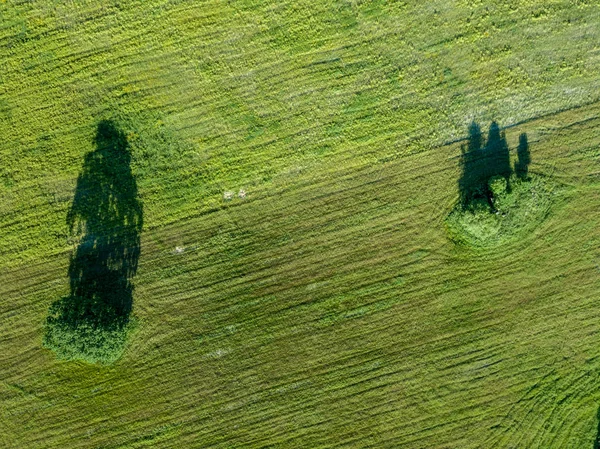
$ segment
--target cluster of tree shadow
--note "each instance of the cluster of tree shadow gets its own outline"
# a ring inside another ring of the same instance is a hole
[[[59,357],[69,359],[80,359],[92,362],[110,363],[120,355],[124,346],[131,312],[133,287],[131,281],[136,272],[140,253],[140,237],[143,221],[142,205],[138,198],[136,181],[130,169],[131,156],[126,137],[112,121],[101,121],[98,125],[95,140],[96,149],[86,155],[82,171],[78,177],[74,199],[67,216],[67,224],[73,236],[79,238],[79,243],[71,257],[68,273],[70,280],[70,294],[53,303],[49,313],[44,344],[55,351]]]
[[[506,180],[508,193],[510,190],[510,178],[513,172],[510,161],[510,151],[504,133],[500,131],[499,125],[494,120],[489,129],[487,139],[484,139],[480,126],[474,121],[469,127],[469,134],[468,143],[462,146],[461,162],[462,174],[458,184],[461,204],[463,208],[468,208],[471,203],[476,200],[485,200],[489,205],[490,211],[494,211],[493,194],[489,183],[490,179],[499,176]],[[526,133],[522,133],[519,137],[519,144],[517,150],[518,159],[514,167],[514,173],[520,180],[528,180],[528,169],[531,159],[528,141]]]

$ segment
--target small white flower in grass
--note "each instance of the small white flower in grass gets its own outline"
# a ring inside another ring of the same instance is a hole
[[[176,245],[174,253],[179,254],[180,254],[184,252],[185,249],[183,247],[177,246]]]
[[[223,198],[228,201],[232,199],[234,195],[234,192],[230,191],[225,191],[223,195]]]
[[[240,189],[238,194],[239,198],[243,198],[242,199],[246,197],[246,191],[244,189]]]
[[[211,358],[215,359],[220,358],[227,355],[232,351],[228,349],[218,349],[209,353],[204,356],[206,358]]]

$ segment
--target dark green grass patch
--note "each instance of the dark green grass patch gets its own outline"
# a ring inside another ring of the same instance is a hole
[[[506,135],[494,120],[490,126],[487,136],[483,135],[479,125],[475,122],[470,124],[468,142],[462,145],[460,159],[461,175],[458,181],[459,200],[446,219],[446,225],[450,238],[456,243],[479,248],[492,247],[512,241],[533,232],[549,214],[554,196],[559,193],[558,187],[551,177],[529,173],[529,166],[532,160],[527,134],[523,132],[519,137],[514,168],[511,164],[510,150]]]
[[[511,176],[508,181],[501,177],[492,178],[489,182],[489,190],[493,193],[489,198],[483,195],[475,198],[466,205],[458,204],[448,216],[446,223],[450,237],[454,242],[474,247],[488,248],[507,243],[531,233],[540,225],[550,212],[554,197],[561,191],[552,180],[538,175],[533,174],[526,180]]]

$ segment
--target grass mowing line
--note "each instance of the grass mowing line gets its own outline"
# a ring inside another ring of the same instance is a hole
[[[193,407],[197,402],[202,402],[208,422],[212,423],[211,428],[222,429],[219,425],[219,416],[213,406],[211,410],[211,402],[201,400],[203,390],[210,390],[211,385],[215,385],[213,399],[224,398],[229,396],[234,397],[244,388],[244,384],[235,388],[228,386],[228,380],[240,377],[250,376],[249,372],[252,368],[259,373],[263,369],[263,376],[268,372],[275,372],[277,369],[284,372],[290,372],[290,363],[300,363],[304,360],[312,360],[312,356],[318,360],[326,359],[329,355],[334,366],[339,354],[349,353],[349,349],[344,349],[344,345],[351,341],[357,329],[369,329],[372,336],[366,345],[368,349],[378,348],[383,351],[390,348],[385,344],[377,344],[376,336],[384,337],[389,341],[389,345],[397,345],[407,338],[413,341],[420,341],[416,332],[411,333],[403,329],[403,325],[409,322],[413,318],[418,322],[434,311],[433,306],[438,307],[444,306],[449,297],[442,292],[441,297],[436,299],[434,294],[426,292],[409,292],[407,294],[407,302],[417,299],[411,311],[408,307],[396,310],[405,310],[408,316],[397,316],[393,313],[379,314],[376,320],[372,317],[366,316],[351,325],[338,324],[335,328],[335,335],[330,337],[327,341],[332,343],[334,348],[337,347],[340,351],[339,353],[333,349],[329,351],[325,350],[325,344],[314,344],[305,336],[298,340],[291,338],[286,343],[286,333],[282,331],[286,322],[292,320],[296,323],[303,323],[307,318],[311,318],[310,314],[302,312],[296,313],[290,312],[286,319],[281,321],[281,329],[272,329],[278,333],[276,343],[267,343],[265,348],[258,354],[247,353],[241,371],[235,369],[234,366],[240,367],[240,361],[226,356],[216,361],[202,362],[201,368],[191,369],[194,363],[199,366],[197,358],[200,354],[191,349],[183,354],[189,359],[174,357],[170,358],[167,352],[164,352],[166,358],[170,359],[174,365],[172,371],[157,370],[156,374],[170,380],[167,395],[172,399],[176,398],[179,407],[169,415],[167,411],[165,416],[173,416],[173,419],[177,419],[175,415],[182,416],[183,412],[194,414]],[[311,429],[312,438],[308,435],[308,441],[318,441],[325,445],[333,445],[334,441],[328,435],[337,435],[348,430],[349,414],[334,420],[324,419],[328,411],[338,410],[359,411],[361,405],[350,400],[344,394],[337,397],[333,395],[328,403],[324,402],[320,403],[314,416],[310,416],[306,410],[302,408],[300,397],[283,399],[279,402],[266,399],[262,402],[258,402],[252,405],[250,412],[260,411],[265,420],[261,431],[256,431],[244,418],[244,410],[231,411],[228,415],[241,426],[239,431],[229,429],[228,441],[239,442],[245,440],[254,441],[261,436],[267,442],[270,434],[281,425],[282,420],[293,411],[296,421],[289,425],[292,431],[307,427]],[[178,313],[187,314],[189,322],[186,326],[184,319],[173,321],[173,326],[177,325],[181,327],[177,332],[171,332],[169,338],[165,341],[166,347],[171,347],[174,351],[181,350],[175,348],[183,348],[190,343],[186,338],[186,333],[193,331],[198,324],[197,318],[202,316],[204,304],[219,300],[214,293],[207,292],[206,299],[197,297],[194,303],[188,302],[186,306],[172,304],[166,297],[148,298],[150,300],[159,301],[165,304],[165,307],[174,307],[173,314]],[[113,402],[111,408],[126,408],[130,417],[131,429],[141,430],[154,428],[152,421],[152,415],[143,411],[149,409],[150,399],[140,395],[141,385],[130,385],[128,391],[120,390],[124,398],[135,398],[136,404],[124,405],[125,399],[121,399],[110,393],[103,397],[102,402]],[[400,409],[408,410],[407,414],[414,417],[416,413],[414,406],[403,401],[403,395],[398,394],[395,402],[390,403],[389,420],[381,420],[381,416],[372,419],[366,418],[364,422],[365,426],[356,430],[358,438],[365,435],[363,429],[369,427],[379,430],[381,435],[385,435],[380,441],[397,435],[392,422],[400,418],[398,411]],[[421,438],[422,444],[433,447],[441,441],[447,442],[456,441],[458,437],[466,444],[462,445],[466,447],[469,442],[477,441],[485,432],[481,431],[475,431],[469,432],[467,437],[461,436],[461,432],[457,429],[444,433],[444,427],[436,427],[436,423],[443,423],[445,414],[433,412],[431,416],[431,425],[434,431],[426,434],[435,436]],[[419,271],[423,271],[419,279],[423,281],[439,275],[452,279],[452,273],[448,273],[440,263],[434,265],[426,258],[422,261],[417,260],[412,263],[413,276],[417,276]],[[451,252],[443,242],[443,236],[433,229],[422,236],[418,234],[412,235],[416,247],[423,246],[429,249],[433,247],[439,248],[439,252],[448,256]],[[137,371],[133,370],[139,378],[142,377],[148,379],[144,386],[144,392],[145,396],[159,398],[161,389],[157,386],[158,382],[151,380],[152,376],[141,369],[144,364],[142,360],[130,357],[134,362]],[[108,443],[108,435],[112,432],[117,433],[123,437],[124,442],[127,438],[127,433],[122,431],[123,425],[116,423],[108,423],[106,428],[99,430],[98,435],[93,436],[93,441],[98,444]],[[423,209],[420,213],[410,214],[414,229],[425,224],[435,224],[440,214],[433,211]],[[280,358],[278,351],[283,351],[283,347],[299,345],[304,344],[315,353],[301,357],[292,351],[290,351],[289,363],[277,362]],[[376,251],[377,247],[373,242],[386,226],[382,214],[381,228],[371,231],[373,236],[362,238],[359,232],[347,234],[357,236],[357,240],[352,243],[358,246],[366,244],[367,246],[372,245],[373,251]],[[477,307],[483,307],[486,302],[496,302],[495,298],[502,297],[500,282],[502,278],[499,274],[494,280],[488,281],[493,290],[489,295],[485,295]],[[308,259],[298,262],[305,266],[309,263],[311,254],[316,255],[327,247],[327,238],[336,226],[331,226],[321,240],[316,238],[312,241],[316,246],[307,253]],[[499,257],[494,260],[479,259],[477,265],[480,270],[480,276],[483,277],[487,265],[490,271],[499,273],[503,272],[499,265],[503,258]],[[449,357],[463,343],[449,336],[454,345],[440,346],[434,349],[436,355]],[[281,226],[294,237],[302,238],[307,232],[303,229],[296,229],[291,222],[277,221]],[[432,385],[427,385],[428,379],[420,377],[419,381],[423,383],[421,390],[425,392],[422,400],[428,404],[432,403],[432,394],[435,390]],[[452,328],[453,324],[449,322],[445,324],[444,314],[434,318],[427,329],[433,331],[442,326],[447,330]],[[417,192],[415,204],[422,208],[427,204],[425,197],[433,192],[432,198],[439,198],[439,195],[435,194],[435,189]],[[66,377],[68,383],[76,389],[81,381],[82,369],[75,367],[70,375]],[[582,236],[582,229],[577,229],[572,237],[567,236],[566,240],[561,243],[560,247],[566,250],[570,245],[577,247],[577,236]],[[219,446],[217,442],[208,434],[203,434],[200,441],[188,439],[191,446],[204,443],[205,447],[211,445]],[[548,248],[549,242],[547,246],[541,245],[546,254],[542,251],[541,260],[552,260],[552,255],[570,254],[564,250],[555,251]],[[261,325],[265,319],[255,316],[256,322],[254,329],[235,338],[244,339],[259,334],[255,329],[261,329]],[[442,403],[442,411],[447,412],[452,408],[447,405],[454,401],[459,401],[467,397],[463,395],[447,396]],[[410,184],[404,185],[416,190],[422,189],[426,182],[432,182],[435,178],[433,175],[430,179],[419,180],[412,178]],[[487,408],[480,407],[481,416],[466,419],[464,427],[473,427],[468,424],[473,424],[479,420],[486,421],[485,415]],[[336,280],[330,284],[322,287],[323,295],[326,296],[340,286],[341,280]],[[215,323],[226,324],[232,317],[230,312],[224,310],[220,316],[215,317]],[[448,320],[459,317],[469,318],[469,304],[465,304],[463,313],[457,312],[446,317]],[[180,271],[190,273],[194,270],[188,264],[194,265],[198,262],[191,263],[188,259],[182,258],[179,263],[184,266]],[[523,252],[514,268],[521,266],[522,261],[532,254],[525,246],[521,248]],[[379,393],[371,392],[361,394],[365,402],[376,400]],[[519,338],[523,338],[523,330],[520,337],[515,336],[513,345],[509,340],[505,354],[509,356]],[[548,301],[560,303],[564,301],[564,297],[559,297],[556,292],[548,292],[553,294],[549,296]],[[386,384],[379,390],[382,395],[386,393],[391,394],[394,385]],[[86,401],[91,400],[83,393],[81,402],[77,403],[77,407],[87,408]],[[119,372],[112,373],[115,379],[115,385],[124,384]],[[493,335],[481,335],[483,345],[493,341]],[[189,427],[186,434],[192,436],[198,433],[200,427]],[[191,281],[184,286],[192,290],[198,281],[192,282],[190,276],[181,279]],[[405,236],[410,235],[405,230],[398,230],[398,239],[399,243]],[[392,367],[397,363],[397,355],[384,361]],[[416,431],[424,427],[426,423],[413,421],[413,425]],[[349,220],[348,223],[343,223],[342,228],[350,227],[356,229],[355,221]],[[592,283],[579,293],[592,293],[594,289]],[[217,371],[222,372],[221,382],[215,381],[211,383]],[[493,395],[493,388],[487,386],[479,389],[483,393],[490,391],[489,395]],[[543,331],[536,333],[537,343],[543,342]],[[237,292],[227,302],[231,304],[242,298],[237,296]],[[572,282],[575,278],[567,272],[564,282]],[[225,263],[221,263],[217,266],[226,271],[232,269]],[[417,300],[431,294],[431,306],[425,300]],[[329,218],[336,220],[343,220],[343,213],[339,215],[334,215]],[[313,277],[318,272],[309,270],[305,272],[308,277]],[[397,384],[404,383],[406,377],[399,374]],[[257,380],[255,384],[249,381],[243,380],[248,385],[260,386],[261,381]],[[274,415],[273,411],[277,409],[277,415],[283,418],[275,420],[269,417]],[[87,428],[73,432],[77,435],[83,435]],[[207,221],[191,222],[189,227],[198,225]],[[392,236],[383,240],[388,243],[394,244]],[[214,279],[217,268],[210,273],[205,273]],[[207,253],[203,250],[198,253],[197,260]],[[261,383],[269,386],[269,380],[266,376]],[[357,209],[348,209],[348,215],[356,213]],[[142,354],[152,354],[147,346]],[[416,352],[407,362],[414,361],[417,357]],[[95,373],[88,373],[88,378],[93,380]],[[525,366],[532,361],[528,358],[524,358]],[[518,342],[527,349],[527,341]],[[166,441],[163,445],[176,445],[176,443]],[[153,285],[158,285],[162,280],[157,278]],[[381,329],[385,323],[389,327],[387,331]],[[503,255],[506,257],[516,251],[512,250]],[[342,249],[351,248],[350,242],[342,248]],[[253,251],[258,247],[249,246],[248,250]],[[420,164],[415,160],[414,168],[418,168]],[[411,388],[416,390],[418,384],[412,384]],[[150,287],[142,286],[140,288],[148,291]],[[322,332],[321,337],[326,337],[329,333]],[[340,251],[340,261],[343,257],[344,251]],[[554,267],[555,272],[562,269],[559,267]],[[167,406],[161,406],[161,410],[167,410]],[[164,270],[165,277],[169,274],[168,270]],[[402,252],[398,251],[394,254],[401,256]],[[559,285],[558,280],[555,285],[551,283],[550,287]],[[23,298],[16,301],[18,303],[28,298]],[[49,438],[48,443],[52,444],[53,438]],[[451,185],[442,181],[440,185]],[[365,231],[369,232],[369,226],[365,226]],[[407,443],[399,439],[398,444]],[[268,257],[269,253],[265,252],[263,257]],[[310,324],[305,335],[311,330]],[[328,210],[325,205],[320,210]],[[343,271],[344,261],[339,271]],[[370,270],[365,269],[367,277]],[[540,268],[533,271],[541,273]],[[169,376],[164,375],[168,373],[176,373]],[[140,434],[138,430],[132,437]],[[323,221],[314,221],[314,225]],[[514,298],[513,302],[517,302],[519,298]],[[364,348],[359,348],[356,352],[360,352]],[[283,282],[288,277],[286,272]],[[291,262],[288,268],[293,269]],[[424,273],[431,268],[432,272]],[[437,260],[441,260],[440,256],[436,256]],[[78,373],[81,377],[76,381]],[[317,390],[313,390],[313,394],[317,394]],[[455,263],[455,266],[460,266],[460,263]],[[518,283],[523,286],[523,280]],[[480,291],[485,294],[485,288]],[[393,333],[394,338],[388,338]],[[119,369],[125,369],[122,364]],[[458,284],[465,280],[458,280]],[[423,307],[422,312],[417,309]],[[173,230],[164,230],[168,233]],[[535,310],[534,304],[530,307]],[[424,360],[425,367],[428,361]],[[138,418],[134,419],[137,412]],[[184,216],[188,212],[180,214]],[[269,242],[266,238],[263,242]],[[426,241],[432,238],[432,242]],[[549,270],[549,276],[553,270]],[[585,346],[589,343],[581,343]],[[572,370],[578,370],[575,366]],[[411,420],[407,420],[410,426]],[[76,426],[70,426],[73,430]],[[240,213],[245,212],[240,209]],[[248,261],[253,260],[248,257]],[[204,322],[200,326],[205,326]],[[186,393],[190,397],[185,397]],[[210,419],[211,411],[213,415]],[[558,235],[554,232],[553,236]],[[172,294],[168,296],[177,296]],[[27,377],[24,378],[27,383]],[[408,203],[405,207],[409,207]],[[586,309],[582,307],[582,311]]]
[[[432,163],[433,166],[435,163]],[[307,199],[306,201],[308,201]]]

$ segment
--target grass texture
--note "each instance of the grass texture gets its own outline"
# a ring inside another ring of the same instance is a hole
[[[0,446],[8,448],[335,448],[594,448],[600,402],[600,232],[597,225],[600,206],[600,48],[600,10],[595,1],[280,1],[7,1],[0,3],[0,410]],[[102,120],[115,123],[126,139],[143,216],[135,278],[130,277],[135,327],[120,358],[110,366],[60,360],[42,344],[50,306],[70,294],[69,268],[82,240],[73,237],[66,219],[75,202],[78,182]],[[459,200],[460,154],[473,120],[486,128],[495,119],[503,129],[514,164],[520,135],[527,133],[531,159],[528,175],[560,190],[535,226],[492,248],[476,251],[450,240],[445,221]]]

